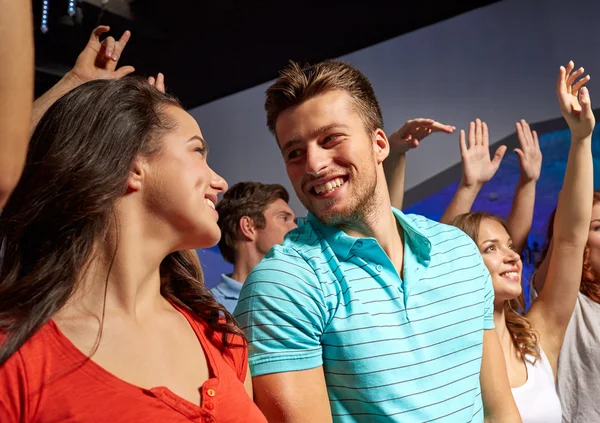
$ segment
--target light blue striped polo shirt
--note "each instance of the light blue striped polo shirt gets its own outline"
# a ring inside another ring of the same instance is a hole
[[[304,370],[323,366],[334,422],[484,422],[479,378],[484,329],[493,329],[493,306],[494,296],[491,278],[473,241],[459,229],[392,209],[405,234],[404,268],[402,280],[389,259],[374,238],[354,238],[336,228],[324,226],[311,214],[288,234],[283,244],[275,246],[251,273],[243,286],[235,315],[249,342],[252,376],[274,373]]]

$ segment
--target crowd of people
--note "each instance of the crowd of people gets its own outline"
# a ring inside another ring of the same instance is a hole
[[[491,157],[488,126],[478,118],[458,133],[463,179],[440,222],[402,212],[406,154],[433,132],[456,134],[456,127],[425,118],[412,119],[387,137],[377,97],[367,77],[351,65],[334,59],[304,67],[291,61],[265,93],[266,125],[277,141],[289,179],[308,215],[298,220],[289,206],[289,194],[282,185],[243,181],[231,187],[208,166],[208,145],[197,122],[166,89],[164,75],[142,79],[131,66],[117,66],[131,33],[100,39],[110,28],[97,27],[70,72],[45,94],[33,102],[33,44],[29,1],[0,0],[0,51],[13,60],[0,62],[3,74],[0,85],[0,422],[15,422],[502,422],[547,423],[600,421],[600,367],[596,352],[600,350],[600,196],[593,187],[592,131],[596,125],[584,70],[571,62],[559,68],[556,87],[559,108],[572,134],[563,186],[549,228],[547,247],[531,281],[532,306],[525,308],[521,258],[531,227],[542,158],[538,135],[524,119],[516,123],[520,175],[508,220],[471,208],[482,186],[493,178],[507,149],[501,146]],[[234,268],[211,290],[206,287],[195,249],[217,246]]]

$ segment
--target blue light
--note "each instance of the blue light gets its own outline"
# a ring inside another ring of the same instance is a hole
[[[69,0],[68,9],[68,15],[71,16],[71,17],[75,15],[75,0]]]
[[[40,29],[44,34],[48,32],[48,26],[49,4],[49,0],[43,0],[43,7],[41,21],[41,25]]]

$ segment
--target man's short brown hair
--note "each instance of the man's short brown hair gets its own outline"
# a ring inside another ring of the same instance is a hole
[[[266,91],[265,109],[267,113],[267,125],[270,131],[275,134],[276,122],[280,114],[288,108],[299,105],[314,97],[327,92],[338,90],[347,92],[354,101],[356,110],[361,116],[368,132],[372,132],[379,128],[383,128],[383,120],[381,110],[370,82],[367,77],[357,69],[346,63],[336,60],[330,60],[302,68],[298,63],[292,61],[281,72],[279,77]]]
[[[240,182],[229,188],[223,196],[222,200],[218,203],[216,208],[219,215],[218,223],[222,233],[218,246],[225,260],[233,264],[235,261],[235,242],[240,240],[240,231],[239,224],[240,220],[243,216],[247,216],[251,218],[257,228],[264,228],[266,224],[266,220],[264,216],[264,211],[270,204],[279,199],[289,202],[289,195],[286,189],[282,185],[276,184],[264,184],[257,182]]]

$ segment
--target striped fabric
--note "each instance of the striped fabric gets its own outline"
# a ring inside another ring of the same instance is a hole
[[[484,329],[493,329],[493,290],[490,276],[473,241],[459,230],[415,215],[408,216],[394,209],[397,219],[404,230],[405,244],[403,280],[375,239],[350,237],[337,228],[326,227],[310,215],[288,234],[282,246],[276,246],[251,273],[243,286],[235,317],[248,337],[250,348],[250,365],[253,376],[323,367],[334,422],[484,422],[479,379]]]

